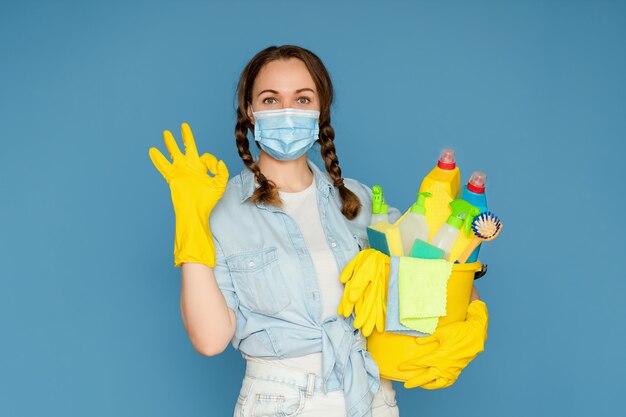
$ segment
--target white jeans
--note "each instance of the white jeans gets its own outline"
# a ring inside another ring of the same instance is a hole
[[[346,417],[344,396],[342,390],[333,391],[325,394],[322,387],[322,378],[314,374],[304,372],[298,369],[272,365],[248,360],[246,364],[246,372],[234,411],[234,417]],[[381,378],[380,387],[373,400],[372,407],[372,417],[399,417],[399,411],[395,397],[395,391],[390,380]]]

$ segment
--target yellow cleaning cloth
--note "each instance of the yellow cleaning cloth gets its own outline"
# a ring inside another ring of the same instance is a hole
[[[431,334],[435,331],[440,316],[446,316],[447,281],[452,271],[452,263],[443,259],[425,259],[402,256],[399,262],[398,282],[399,294],[399,321],[405,326],[418,331]]]

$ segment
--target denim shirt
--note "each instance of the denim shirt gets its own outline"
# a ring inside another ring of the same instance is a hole
[[[253,192],[256,186],[253,172],[244,166],[241,172],[229,180],[224,194],[211,213],[209,220],[216,251],[215,277],[228,306],[235,311],[237,319],[236,331],[231,342],[234,348],[248,355],[265,358],[281,358],[299,356],[321,351],[324,388],[326,392],[343,389],[348,417],[371,416],[371,401],[379,387],[379,368],[366,348],[366,338],[353,326],[354,314],[347,318],[336,314],[322,319],[320,294],[313,262],[299,227],[295,220],[281,209],[273,206],[245,201]],[[344,178],[344,184],[359,197],[362,206],[358,216],[349,221],[341,212],[341,198],[329,175],[307,157],[307,162],[314,175],[320,218],[329,247],[335,257],[339,272],[362,249],[369,247],[366,229],[371,219],[371,189],[354,179]]]

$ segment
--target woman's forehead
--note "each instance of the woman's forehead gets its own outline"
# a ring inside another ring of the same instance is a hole
[[[293,93],[303,88],[310,88],[316,91],[315,84],[305,64],[298,59],[293,58],[288,60],[276,60],[264,65],[255,79],[253,91],[255,95],[264,90],[274,90],[280,93]]]

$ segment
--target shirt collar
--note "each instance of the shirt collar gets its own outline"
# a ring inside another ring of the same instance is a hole
[[[314,175],[314,182],[315,180],[317,190],[326,197],[331,193],[335,193],[335,189],[332,181],[326,172],[322,172],[318,166],[313,161],[307,157],[306,159],[307,163]],[[254,173],[245,165],[240,174],[242,186],[241,193],[241,201],[242,203],[252,195],[256,188]],[[258,163],[258,157],[254,159]]]

